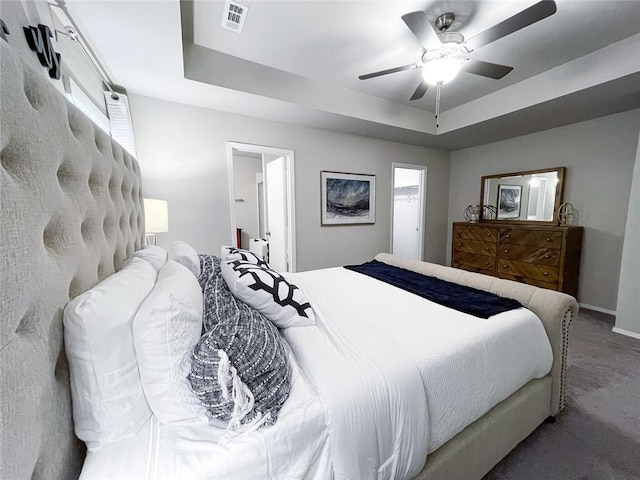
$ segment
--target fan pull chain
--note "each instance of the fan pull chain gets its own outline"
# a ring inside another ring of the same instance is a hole
[[[439,120],[440,106],[440,102],[441,90],[442,82],[437,83],[436,98],[436,107],[435,111],[436,129],[439,127]]]

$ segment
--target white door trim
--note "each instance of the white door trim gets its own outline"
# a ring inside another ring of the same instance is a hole
[[[395,199],[394,191],[395,187],[395,169],[400,168],[411,169],[420,171],[420,181],[421,183],[419,204],[420,206],[419,214],[420,218],[419,223],[420,233],[418,238],[419,243],[420,261],[424,260],[424,240],[426,201],[427,177],[427,166],[423,165],[409,164],[396,162],[392,162],[391,189],[391,205],[390,252],[393,252],[394,209]]]
[[[227,144],[227,151],[229,187],[230,214],[231,234],[231,245],[235,245],[236,239],[235,194],[233,168],[233,150],[264,155],[279,156],[285,157],[286,175],[286,180],[287,210],[286,215],[288,228],[287,229],[287,239],[288,243],[287,258],[290,272],[296,272],[296,249],[295,206],[295,190],[294,151],[290,149],[279,148],[245,143],[228,141]]]

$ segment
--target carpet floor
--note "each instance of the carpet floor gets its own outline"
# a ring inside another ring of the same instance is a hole
[[[558,415],[556,423],[544,423],[485,476],[482,480],[640,480],[640,340],[612,333],[613,316],[583,309],[571,325],[567,377],[567,407]]]

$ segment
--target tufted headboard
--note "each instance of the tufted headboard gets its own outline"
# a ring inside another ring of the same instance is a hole
[[[0,145],[1,180],[0,269],[1,316],[0,325],[0,479],[70,479],[78,477],[84,456],[84,446],[73,433],[68,365],[63,346],[62,313],[67,302],[119,269],[127,258],[143,245],[144,227],[140,173],[136,160],[62,96],[42,74],[25,65],[7,42],[0,40],[0,106],[1,110]]]

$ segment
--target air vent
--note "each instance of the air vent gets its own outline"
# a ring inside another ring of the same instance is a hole
[[[231,0],[226,0],[225,7],[221,25],[225,28],[236,32],[241,33],[245,22],[248,11],[248,7],[246,6]]]

